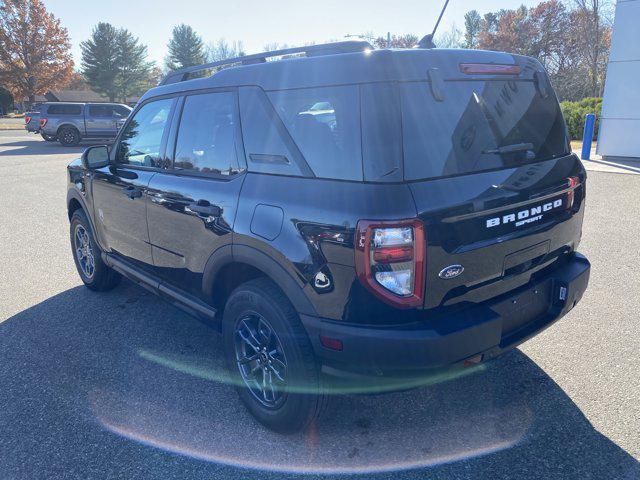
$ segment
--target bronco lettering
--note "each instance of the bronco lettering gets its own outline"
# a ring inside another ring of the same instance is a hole
[[[543,218],[542,212],[547,212],[562,207],[563,203],[563,199],[557,199],[557,200],[514,213],[507,214],[501,217],[497,217],[486,220],[486,227],[489,228],[514,222],[517,227],[527,224],[539,221]]]

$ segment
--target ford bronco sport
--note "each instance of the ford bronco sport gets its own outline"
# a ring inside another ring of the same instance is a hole
[[[221,330],[228,369],[243,403],[260,422],[282,433],[303,428],[317,416],[327,399],[329,379],[346,379],[350,387],[427,377],[433,373],[486,361],[531,338],[570,311],[586,290],[591,265],[578,251],[585,206],[585,170],[570,148],[562,113],[543,66],[532,58],[487,51],[422,49],[374,50],[365,42],[344,42],[253,55],[173,72],[140,100],[112,147],[94,146],[69,165],[68,209],[73,256],[82,281],[93,290],[109,290],[124,275]],[[214,71],[205,78],[189,78],[204,70]]]

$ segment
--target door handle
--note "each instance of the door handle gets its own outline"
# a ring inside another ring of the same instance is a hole
[[[222,209],[218,206],[210,204],[207,200],[199,200],[198,202],[192,203],[187,206],[187,210],[191,212],[195,213],[200,216],[213,217],[220,217],[222,213]]]
[[[130,186],[129,186],[122,189],[123,194],[129,198],[133,200],[133,199],[142,197],[142,190],[136,187]]]

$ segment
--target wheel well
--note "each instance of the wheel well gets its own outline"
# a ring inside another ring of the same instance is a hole
[[[68,216],[70,220],[74,213],[77,209],[82,209],[82,206],[78,200],[74,198],[72,198],[69,203],[68,208]]]
[[[268,277],[264,272],[250,265],[237,262],[233,262],[222,267],[216,276],[212,288],[213,295],[212,300],[213,306],[217,308],[222,312],[227,299],[234,289],[246,282],[253,279],[261,277]]]
[[[76,130],[79,134],[79,132],[78,128],[73,125],[67,124],[63,124],[65,125],[61,125],[57,130],[57,135],[60,135],[61,132],[66,129],[71,129]]]

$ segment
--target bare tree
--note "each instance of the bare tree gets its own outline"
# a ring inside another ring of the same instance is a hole
[[[243,43],[240,41],[232,41],[230,44],[225,38],[220,38],[219,40],[210,43],[207,48],[206,58],[208,62],[214,62],[236,57],[244,56],[245,55]]]
[[[454,24],[450,29],[440,34],[436,37],[434,41],[435,45],[439,48],[461,48],[464,46],[463,35],[462,31]]]
[[[575,5],[572,19],[576,27],[574,31],[576,36],[575,40],[579,47],[579,52],[587,65],[590,85],[590,96],[596,97],[601,95],[604,82],[603,67],[603,59],[608,57],[610,42],[611,2],[607,0],[573,0]]]

